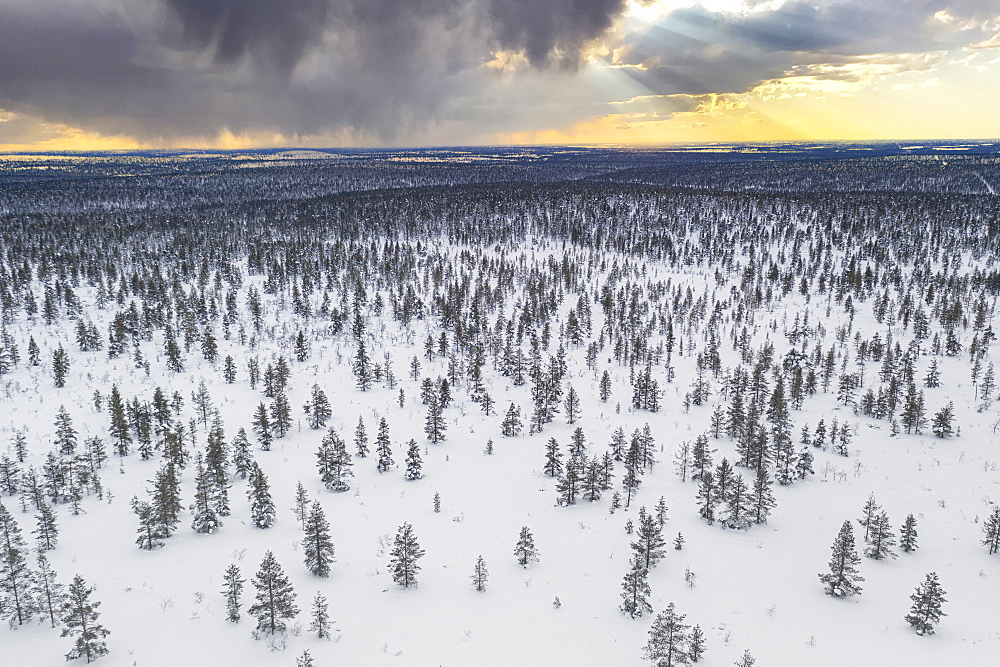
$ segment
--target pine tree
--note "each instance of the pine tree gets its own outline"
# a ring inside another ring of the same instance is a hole
[[[73,426],[71,417],[66,410],[65,406],[60,405],[57,414],[55,423],[56,431],[56,436],[54,444],[59,454],[63,456],[74,456],[77,445],[77,432]]]
[[[636,532],[636,541],[632,542],[630,546],[634,549],[636,559],[640,561],[647,571],[657,565],[666,555],[665,547],[666,542],[662,535],[661,527],[654,515],[647,515],[644,510],[646,508],[641,508],[638,528]]]
[[[311,573],[320,577],[328,577],[330,569],[330,565],[334,560],[334,546],[329,533],[329,525],[326,519],[325,514],[319,501],[314,501],[305,522],[302,546],[305,556],[305,564]]]
[[[890,549],[895,543],[892,527],[889,522],[888,514],[883,510],[874,520],[870,526],[870,534],[869,547],[864,551],[865,555],[876,560],[881,560],[885,558],[896,558],[897,554]]]
[[[766,523],[769,515],[776,505],[775,499],[771,490],[771,482],[765,469],[758,469],[751,494],[751,507],[750,509],[754,523],[759,524]]]
[[[941,438],[952,437],[954,430],[953,424],[954,414],[954,409],[953,402],[950,402],[935,414],[932,423],[932,431],[936,437]]]
[[[808,447],[803,447],[797,458],[795,466],[795,477],[800,480],[805,480],[807,475],[815,474],[813,467],[814,455],[809,451]]]
[[[735,667],[752,667],[756,664],[756,659],[751,655],[749,649],[746,649],[741,657],[734,663]]]
[[[390,552],[391,559],[390,564],[393,580],[396,584],[406,588],[416,585],[416,576],[421,568],[416,562],[426,553],[420,547],[409,523],[404,523],[398,530],[394,541],[394,545]]]
[[[406,470],[404,475],[405,479],[412,481],[421,479],[423,477],[422,468],[422,461],[419,446],[416,440],[411,439],[408,444],[407,454],[405,460]]]
[[[358,343],[358,349],[352,361],[352,369],[356,379],[356,386],[362,391],[366,391],[371,388],[372,380],[372,366],[371,361],[366,349],[365,343],[363,338],[359,338]]]
[[[1000,506],[995,506],[989,518],[985,521],[983,527],[984,537],[982,544],[988,547],[988,553],[991,555],[1000,552]]]
[[[472,585],[477,592],[484,592],[486,588],[488,576],[488,571],[482,555],[479,555],[475,564],[473,574],[471,575]]]
[[[302,654],[302,655],[296,658],[296,667],[316,667],[315,663],[308,649],[305,649]]]
[[[213,533],[223,526],[221,519],[218,514],[218,502],[216,481],[213,474],[205,468],[200,451],[196,456],[196,462],[195,493],[194,502],[190,507],[193,514],[192,529],[198,533],[209,534]]]
[[[699,435],[695,440],[692,449],[692,467],[691,478],[695,480],[700,479],[704,474],[712,469],[712,453],[715,451],[709,448],[709,439],[704,435]]]
[[[925,580],[910,597],[913,602],[909,614],[905,615],[905,620],[915,629],[918,635],[934,634],[935,625],[940,622],[941,617],[946,615],[941,609],[943,603],[947,601],[944,597],[946,592],[941,588],[935,572],[931,572],[926,575]]]
[[[526,569],[530,562],[539,562],[539,554],[533,540],[533,535],[527,526],[523,526],[520,531],[519,538],[514,550],[514,554],[517,558],[517,563]]]
[[[164,539],[168,536],[153,505],[149,502],[139,501],[137,497],[132,497],[132,508],[139,518],[139,527],[136,531],[138,535],[136,542],[140,549],[151,550],[164,545]]]
[[[443,409],[440,401],[436,393],[431,391],[428,404],[428,411],[425,423],[425,432],[429,440],[435,444],[446,439],[445,433],[447,429],[447,423],[443,415]]]
[[[501,424],[501,434],[505,437],[513,437],[518,435],[522,432],[523,425],[521,421],[521,410],[513,403],[511,403],[504,419]]]
[[[234,358],[230,355],[226,355],[223,365],[223,378],[227,384],[232,384],[235,382],[237,370]]]
[[[606,369],[602,375],[599,386],[599,397],[602,402],[606,402],[609,400],[611,393],[611,381],[609,373]]]
[[[35,601],[32,593],[34,586],[34,575],[27,565],[26,556],[28,549],[22,537],[20,528],[4,505],[0,502],[0,593],[4,594],[0,599],[0,614],[9,618],[12,626],[16,622],[18,626],[27,623],[36,610]]]
[[[870,538],[870,534],[874,524],[877,519],[882,508],[876,503],[874,495],[871,493],[862,511],[862,517],[858,519],[858,523],[866,529],[864,538],[867,543]]]
[[[353,477],[352,468],[353,464],[345,443],[335,429],[331,427],[325,435],[317,452],[317,464],[321,479],[328,490],[339,492],[350,490],[349,478]]]
[[[377,467],[378,473],[386,472],[394,464],[390,442],[387,422],[383,416],[379,423],[379,430],[375,441],[376,449],[376,454],[378,458]]]
[[[830,562],[830,573],[818,575],[825,588],[826,595],[842,598],[857,594],[862,590],[858,583],[865,580],[857,573],[856,566],[861,562],[856,552],[853,531],[849,521],[845,521],[832,547],[832,554]]]
[[[687,441],[682,441],[675,455],[674,460],[675,472],[682,482],[686,482],[688,477],[692,469],[691,442]]]
[[[579,397],[572,385],[568,385],[564,406],[566,413],[567,423],[574,424],[579,417],[580,405]]]
[[[231,622],[237,622],[240,620],[241,598],[243,589],[246,581],[241,575],[242,574],[238,566],[230,563],[224,575],[224,581],[225,587],[221,592],[225,596],[226,602],[227,620]]]
[[[131,441],[131,434],[130,425],[126,415],[126,410],[124,402],[120,393],[116,385],[113,385],[108,405],[111,422],[109,432],[114,440],[116,453],[120,456],[126,456],[129,452],[129,444]]]
[[[304,410],[309,417],[308,422],[311,429],[317,430],[324,427],[332,415],[332,411],[330,403],[325,393],[317,384],[313,384],[310,401],[304,405]]]
[[[88,587],[82,577],[78,573],[69,588],[66,600],[62,609],[64,626],[60,636],[76,636],[74,647],[66,656],[66,660],[74,660],[84,656],[89,663],[104,655],[108,654],[109,650],[103,638],[111,633],[99,623],[99,614],[97,610],[101,603],[89,600],[94,587]]]
[[[274,524],[276,510],[269,489],[268,480],[258,463],[254,462],[250,475],[247,495],[251,505],[251,519],[256,527],[264,529],[268,528]]]
[[[305,529],[305,523],[308,515],[310,503],[308,493],[301,481],[297,481],[295,499],[293,509],[293,514],[300,523],[303,529]]]
[[[700,626],[696,624],[692,629],[689,640],[688,653],[692,663],[698,663],[705,654],[705,638]]]
[[[647,580],[648,570],[643,566],[642,561],[639,557],[633,557],[630,562],[630,569],[623,579],[621,597],[623,601],[619,608],[633,619],[643,614],[652,612],[652,607],[648,601],[651,591]]]
[[[47,504],[43,502],[38,508],[39,512],[36,516],[36,530],[32,531],[36,536],[37,548],[40,553],[54,549],[57,543],[59,530],[56,521],[56,516],[54,510]]]
[[[581,490],[584,462],[580,456],[571,456],[562,475],[558,480],[556,484],[556,488],[559,493],[559,503],[562,505],[574,505]]]
[[[273,634],[285,630],[285,620],[293,618],[299,610],[294,603],[296,595],[289,580],[276,560],[272,551],[268,550],[265,555],[258,571],[252,581],[256,591],[256,602],[248,609],[248,613],[257,620],[257,633]]]
[[[440,513],[441,509],[441,500],[439,492],[435,492],[433,499],[433,508],[435,513]]]
[[[258,406],[252,422],[254,433],[257,435],[262,451],[269,451],[274,438],[272,431],[271,424],[266,405],[262,401]]]
[[[723,526],[744,531],[750,527],[753,514],[752,498],[742,475],[736,474],[727,487],[725,497],[726,507],[722,519]]]
[[[719,502],[716,484],[713,474],[711,470],[706,470],[701,477],[697,497],[701,517],[706,520],[709,525],[713,525],[715,518],[715,510]]]
[[[558,477],[563,473],[563,468],[561,460],[562,456],[558,443],[555,438],[550,438],[546,445],[546,457],[543,469],[544,474],[550,477]]]
[[[916,520],[911,512],[905,520],[900,532],[901,533],[899,546],[904,553],[908,553],[917,550],[917,539]]]
[[[38,609],[41,619],[49,621],[52,628],[57,627],[60,613],[66,598],[65,586],[56,582],[57,575],[52,569],[44,553],[39,553],[36,560],[38,568],[36,574],[33,596],[37,602]]]
[[[646,659],[652,661],[656,667],[669,667],[688,664],[692,659],[690,652],[692,640],[689,630],[690,626],[683,623],[687,615],[676,613],[674,604],[670,603],[665,610],[656,616],[649,631],[649,639],[644,650]]]
[[[318,639],[325,639],[329,640],[331,637],[331,626],[332,622],[330,618],[328,600],[318,591],[313,600],[309,631],[315,633]]]
[[[673,544],[675,550],[682,550],[685,541],[683,536],[681,532],[679,531],[674,539]]]

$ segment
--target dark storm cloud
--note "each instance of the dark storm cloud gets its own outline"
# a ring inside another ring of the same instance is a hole
[[[625,0],[157,0],[0,0],[0,109],[103,132],[151,139],[216,135],[219,131],[279,133],[291,137],[345,129],[369,143],[410,143],[432,140],[461,141],[519,129],[563,115],[564,120],[601,113],[603,102],[586,99],[592,91],[572,88],[581,45],[606,35],[625,8]],[[924,0],[811,2],[792,0],[777,10],[746,14],[714,13],[698,6],[670,12],[658,25],[615,36],[622,63],[637,65],[628,71],[652,94],[735,92],[799,66],[862,54],[944,48],[925,24],[940,7]],[[523,51],[531,68],[501,75],[482,67],[499,50]],[[989,8],[975,0],[952,0],[953,13],[966,18]],[[982,30],[969,30],[964,44],[989,38]]]
[[[329,0],[163,0],[180,18],[185,43],[196,48],[210,48],[219,62],[234,62],[248,55],[262,58],[280,67],[290,67],[300,59],[305,51],[320,38],[327,24],[330,6]]]

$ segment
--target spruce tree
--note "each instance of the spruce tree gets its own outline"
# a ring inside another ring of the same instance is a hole
[[[332,415],[332,411],[330,403],[324,391],[320,388],[317,383],[312,386],[310,401],[304,405],[304,410],[308,416],[308,422],[311,429],[317,430],[324,427]]]
[[[331,626],[332,622],[329,613],[329,605],[326,597],[317,591],[313,601],[311,613],[311,619],[309,631],[315,633],[318,639],[325,639],[329,640],[331,637]]]
[[[425,432],[429,440],[435,444],[446,439],[447,423],[443,415],[443,409],[440,401],[436,393],[432,390],[429,397],[428,410],[425,422]]]
[[[158,470],[155,476],[151,502],[155,518],[160,530],[168,537],[177,527],[180,520],[179,515],[183,508],[180,497],[180,481],[177,471],[177,466],[170,460],[164,462]]]
[[[232,442],[233,454],[233,463],[235,474],[239,475],[242,479],[247,479],[253,465],[253,456],[249,441],[246,432],[244,428],[240,428],[237,433]]]
[[[267,406],[262,401],[257,408],[252,422],[254,433],[257,435],[262,451],[269,451],[273,442],[274,437],[272,432],[271,421],[268,414]]]
[[[56,388],[61,388],[65,387],[68,373],[70,367],[69,356],[60,342],[56,350],[53,351],[52,360],[52,369],[54,380],[54,384]]]
[[[619,608],[633,619],[643,614],[652,612],[652,607],[648,601],[651,591],[647,580],[648,570],[643,566],[642,559],[638,557],[633,557],[630,562],[630,569],[623,579],[621,597],[623,601]]]
[[[406,470],[404,474],[405,479],[412,481],[421,479],[423,477],[422,468],[422,462],[419,445],[414,439],[409,440],[405,462],[406,466]]]
[[[766,523],[769,515],[776,505],[775,499],[771,490],[771,482],[765,469],[759,469],[756,475],[751,493],[750,509],[754,523],[759,524]]]
[[[378,458],[377,467],[378,472],[382,473],[387,471],[394,464],[390,442],[387,422],[383,416],[379,423],[379,430],[375,441],[376,449],[376,454]]]
[[[137,532],[136,544],[143,550],[152,550],[163,545],[165,539],[168,535],[154,506],[150,502],[140,501],[134,496],[131,503],[133,510],[139,517],[139,526]]]
[[[272,551],[268,549],[252,582],[256,590],[256,602],[248,609],[248,613],[257,620],[257,633],[275,634],[286,629],[285,621],[295,617],[299,610],[295,605],[296,594],[288,578],[280,565],[276,560]]]
[[[251,520],[256,527],[265,529],[274,524],[276,510],[269,489],[268,481],[259,464],[255,462],[250,475],[247,495],[251,505]]]
[[[1000,506],[995,506],[989,518],[985,521],[983,526],[984,538],[981,543],[988,548],[988,553],[991,555],[1000,552]]]
[[[559,449],[559,445],[555,438],[551,438],[547,441],[546,448],[546,453],[545,464],[543,468],[544,474],[550,477],[557,477],[561,475],[563,467],[561,461],[562,455]]]
[[[899,545],[901,550],[905,553],[911,552],[917,550],[917,539],[916,520],[911,512],[905,520],[900,531],[900,540]]]
[[[714,476],[711,470],[706,470],[701,477],[697,495],[700,516],[711,526],[715,520],[715,510],[719,502]]]
[[[109,650],[103,638],[111,633],[99,623],[99,614],[97,610],[101,603],[89,600],[94,587],[88,587],[82,577],[77,573],[70,585],[62,610],[62,620],[64,627],[61,633],[61,637],[76,636],[73,648],[66,655],[66,660],[74,660],[84,656],[89,663],[104,655],[108,654]]]
[[[704,634],[699,625],[696,624],[691,630],[688,649],[688,654],[693,664],[699,662],[706,652]]]
[[[329,577],[330,565],[334,560],[334,545],[330,536],[330,528],[321,505],[318,501],[314,501],[306,519],[304,529],[304,536],[301,543],[305,557],[305,564],[311,573],[320,577]]]
[[[523,427],[521,419],[521,410],[512,402],[509,407],[504,419],[501,423],[501,434],[505,437],[513,437],[519,435]]]
[[[486,588],[488,576],[488,571],[482,555],[479,555],[475,564],[473,573],[470,578],[474,589],[478,592],[484,592]]]
[[[37,548],[40,553],[54,549],[58,541],[58,529],[55,512],[49,505],[43,502],[39,508],[39,512],[36,516],[36,529],[32,532],[36,535]]]
[[[391,559],[390,564],[393,580],[396,584],[406,588],[416,585],[416,576],[421,568],[416,562],[426,553],[420,547],[414,534],[411,524],[405,522],[398,530],[394,541],[394,545],[390,552]]]
[[[665,547],[666,542],[662,535],[662,529],[654,515],[645,514],[645,508],[641,508],[638,528],[636,532],[636,540],[630,544],[635,553],[635,557],[641,562],[644,568],[648,570],[656,566],[666,555]]]
[[[861,562],[856,551],[853,530],[849,521],[845,521],[841,528],[833,545],[829,573],[817,575],[825,586],[826,595],[842,598],[857,594],[862,590],[858,583],[865,580],[857,573],[856,566]]]
[[[910,597],[913,602],[909,612],[904,619],[915,629],[918,635],[933,634],[936,624],[940,622],[941,617],[946,615],[941,609],[943,603],[947,601],[944,597],[946,592],[941,588],[936,572],[930,572],[925,577],[925,581],[921,583]]]
[[[109,432],[114,442],[116,453],[120,456],[126,456],[129,452],[129,445],[131,441],[131,434],[130,425],[127,417],[125,404],[116,385],[112,385],[112,390],[108,405],[111,422]]]
[[[28,622],[36,610],[33,592],[35,579],[34,574],[28,567],[26,557],[28,553],[28,548],[21,535],[21,530],[5,506],[0,502],[0,595],[0,614],[10,619],[10,624],[22,625]]]
[[[331,427],[323,439],[317,452],[317,465],[321,479],[327,489],[337,492],[343,492],[350,489],[349,478],[353,477],[352,462],[346,444],[335,429]]]
[[[692,642],[692,638],[689,632],[690,626],[683,623],[687,615],[676,613],[674,603],[670,603],[667,608],[656,616],[649,631],[649,639],[644,650],[646,660],[651,660],[656,667],[670,667],[687,664],[693,660],[690,651]]]
[[[355,430],[355,437],[354,442],[356,450],[356,456],[359,458],[365,458],[369,452],[368,445],[368,439],[363,417],[359,416],[358,424]]]
[[[744,530],[749,528],[754,517],[752,499],[751,494],[742,475],[735,474],[728,486],[724,500],[726,505],[722,518],[723,525],[730,528]]]
[[[224,576],[224,583],[225,587],[221,592],[225,596],[226,602],[227,620],[231,622],[237,622],[240,620],[241,598],[243,589],[246,582],[238,566],[234,564],[230,564],[226,570]]]
[[[218,513],[218,501],[216,480],[213,475],[204,465],[202,456],[200,452],[196,455],[196,465],[195,490],[194,503],[189,507],[193,514],[192,529],[198,533],[209,534],[213,533],[223,526],[221,519]]]
[[[858,519],[858,523],[865,528],[864,540],[867,542],[869,541],[872,528],[878,517],[882,507],[876,503],[874,495],[871,493],[862,511],[862,517]]]
[[[518,564],[525,568],[528,568],[530,562],[539,562],[539,555],[537,549],[534,543],[533,536],[530,530],[527,526],[523,526],[520,531],[519,538],[514,550],[514,555],[516,556]]]
[[[291,415],[291,407],[287,397],[284,392],[280,392],[275,395],[270,408],[271,420],[270,424],[274,437],[278,438],[282,438],[287,434],[291,427],[292,422]]]

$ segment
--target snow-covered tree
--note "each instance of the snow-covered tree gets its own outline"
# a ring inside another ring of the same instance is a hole
[[[665,610],[656,615],[649,632],[649,639],[644,649],[644,658],[649,660],[657,667],[671,667],[688,664],[693,660],[690,654],[691,636],[689,632],[690,626],[684,623],[686,615],[676,613],[674,603],[670,603]]]
[[[633,557],[630,562],[630,568],[623,579],[621,597],[623,601],[619,609],[633,618],[652,611],[652,607],[648,601],[651,591],[648,582],[648,569],[644,566],[641,558]]]
[[[534,542],[533,536],[530,530],[527,526],[523,526],[520,531],[519,537],[516,545],[514,551],[518,564],[525,568],[532,562],[539,562],[539,554]]]
[[[390,552],[391,559],[390,568],[394,582],[404,588],[416,585],[416,576],[421,568],[417,562],[425,553],[418,543],[410,523],[405,523],[398,528],[393,547]]]
[[[272,551],[268,550],[263,558],[259,570],[251,580],[256,590],[256,602],[248,609],[248,613],[257,620],[257,632],[271,634],[283,631],[286,626],[285,621],[295,617],[299,610],[295,604],[296,595],[291,583],[276,559]]]
[[[945,592],[941,587],[935,572],[930,572],[925,576],[925,581],[920,584],[910,598],[913,602],[909,612],[904,619],[915,629],[918,635],[933,634],[936,624],[940,622],[941,617],[947,615],[940,609],[945,601]]]
[[[61,633],[62,637],[70,636],[75,637],[74,646],[66,655],[66,660],[73,660],[83,657],[89,663],[110,652],[104,639],[111,632],[100,624],[97,608],[102,603],[89,599],[94,587],[88,587],[83,578],[77,573],[70,585],[62,611],[62,620],[64,627]]]
[[[484,592],[486,588],[488,576],[488,571],[482,555],[479,555],[475,564],[473,573],[471,576],[472,584],[477,592]]]
[[[865,580],[857,573],[856,566],[860,563],[860,559],[856,551],[853,530],[849,521],[845,521],[840,530],[832,546],[832,554],[830,562],[830,573],[817,575],[825,586],[825,592],[830,596],[843,598],[857,594],[862,590],[858,583]]]
[[[330,569],[330,565],[334,560],[334,546],[329,531],[329,524],[326,519],[323,509],[319,501],[314,501],[306,519],[304,529],[304,536],[301,543],[305,558],[305,564],[311,573],[320,577],[328,577]]]
[[[230,564],[226,570],[223,579],[225,588],[222,591],[226,601],[227,621],[236,622],[240,621],[241,598],[243,589],[246,581],[242,576],[240,568],[234,564]]]

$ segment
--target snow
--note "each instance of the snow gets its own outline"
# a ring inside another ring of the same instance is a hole
[[[408,361],[434,326],[416,322],[413,347],[389,316],[369,320],[377,344],[371,358],[390,351],[407,403],[397,406],[398,389],[356,390],[347,361],[353,350],[342,339],[313,339],[311,359],[292,363],[289,396],[296,422],[290,435],[254,455],[267,474],[278,511],[277,525],[264,531],[251,525],[243,480],[229,490],[233,512],[217,535],[194,534],[186,511],[176,534],[159,551],[140,551],[133,542],[137,523],[128,499],[144,495],[160,461],[114,457],[102,472],[109,499],[85,498],[81,517],[58,505],[59,546],[48,555],[62,583],[78,573],[94,587],[111,651],[101,666],[288,665],[307,648],[318,665],[638,665],[652,617],[671,602],[707,635],[706,665],[729,665],[749,648],[759,665],[990,665],[1000,656],[1000,608],[996,603],[999,560],[980,545],[982,522],[1000,497],[995,409],[977,413],[964,358],[940,358],[943,387],[925,390],[929,414],[953,399],[962,435],[944,441],[927,434],[890,436],[887,423],[858,417],[837,404],[835,391],[807,399],[803,411],[793,411],[795,439],[802,425],[836,417],[856,429],[849,458],[814,449],[816,476],[788,487],[774,487],[778,505],[767,524],[740,532],[707,525],[697,515],[694,483],[677,479],[671,462],[677,445],[707,431],[716,397],[685,414],[681,401],[694,372],[694,356],[674,356],[678,379],[666,389],[659,414],[630,410],[629,370],[600,355],[596,372],[586,369],[583,348],[569,350],[569,381],[581,395],[583,418],[569,426],[560,414],[541,434],[504,439],[498,429],[510,401],[520,404],[526,428],[530,410],[529,386],[516,387],[487,367],[487,385],[499,413],[486,417],[461,388],[447,411],[447,440],[434,446],[425,441],[418,383],[405,376]],[[153,364],[149,378],[125,359],[75,350],[71,322],[47,326],[23,317],[7,326],[25,356],[28,336],[34,334],[45,361],[60,341],[72,352],[68,386],[56,390],[47,368],[23,364],[4,376],[0,452],[22,426],[32,447],[29,462],[39,468],[52,440],[56,410],[65,404],[81,437],[107,436],[108,414],[95,412],[90,394],[118,385],[125,397],[149,400],[156,384],[185,395],[184,421],[193,416],[189,393],[204,379],[225,423],[228,443],[263,399],[246,381],[245,348],[220,338],[220,359],[233,353],[240,373],[232,386],[193,350],[181,375],[166,371],[160,332],[140,347]],[[647,422],[659,447],[657,467],[646,474],[631,508],[608,513],[610,492],[599,502],[557,507],[554,481],[541,473],[545,441],[554,436],[565,450],[574,426],[584,428],[591,454],[602,454],[617,426],[629,434]],[[861,558],[862,595],[840,601],[824,595],[817,574],[826,571],[831,545],[843,521],[854,522],[859,553],[864,545],[855,521],[870,492],[889,514],[896,534],[908,512],[918,518],[919,550],[885,562]],[[386,474],[376,473],[374,456],[355,460],[351,491],[337,494],[321,487],[314,456],[325,430],[309,430],[301,410],[315,382],[325,390],[334,409],[332,422],[353,451],[353,431],[361,415],[373,441],[380,416],[388,418],[396,466]],[[670,509],[666,526],[667,558],[649,574],[654,614],[631,620],[617,609],[631,551],[623,525],[644,505],[651,511],[662,494]],[[252,639],[253,620],[244,613],[255,593],[250,581],[266,550],[273,550],[298,593],[298,629],[277,642]],[[337,550],[330,578],[313,578],[303,564],[300,527],[291,510],[297,480],[323,505]],[[71,643],[44,624],[0,630],[0,665],[58,665]],[[945,617],[932,637],[917,637],[904,621],[910,595],[929,571],[936,571],[946,592]],[[425,554],[415,589],[401,590],[387,572],[391,542],[402,522],[410,522]],[[246,579],[243,617],[237,625],[226,621],[221,579],[228,564],[237,563]],[[310,602],[318,589],[328,597],[335,640],[317,640],[307,632]],[[768,318],[808,311],[832,331],[847,319],[825,320],[826,300],[793,296]],[[527,568],[518,567],[512,552],[522,525],[531,528],[541,559]],[[405,445],[413,437],[425,447],[423,480],[403,480]],[[83,285],[77,292],[99,331],[106,332],[112,310],[97,310],[94,290]],[[671,276],[699,293],[712,278],[714,267],[693,267]],[[294,331],[292,316],[265,295],[268,323],[281,332]],[[34,515],[20,513],[16,497],[1,497],[30,543]],[[486,592],[474,592],[469,578],[479,554],[490,569]],[[265,364],[288,350],[264,335],[256,352]],[[605,368],[611,372],[614,396],[607,404],[597,400],[598,379]],[[884,333],[864,303],[854,329]],[[711,440],[715,460],[735,459],[733,441]],[[422,360],[422,377],[445,375],[446,359]],[[184,474],[184,504],[193,498],[193,464]],[[724,367],[740,362],[735,351],[722,349]],[[539,239],[538,257],[561,250]],[[669,547],[678,531],[686,538],[683,551]],[[788,343],[773,335],[779,359]],[[441,513],[432,511],[435,492],[443,499]],[[495,454],[483,454],[488,437],[494,440]],[[866,378],[877,374],[878,364],[867,363]],[[693,588],[684,582],[687,569],[696,575]],[[198,447],[205,445],[205,429],[198,425]],[[311,151],[281,156],[304,160]],[[929,356],[917,363],[922,378]]]

